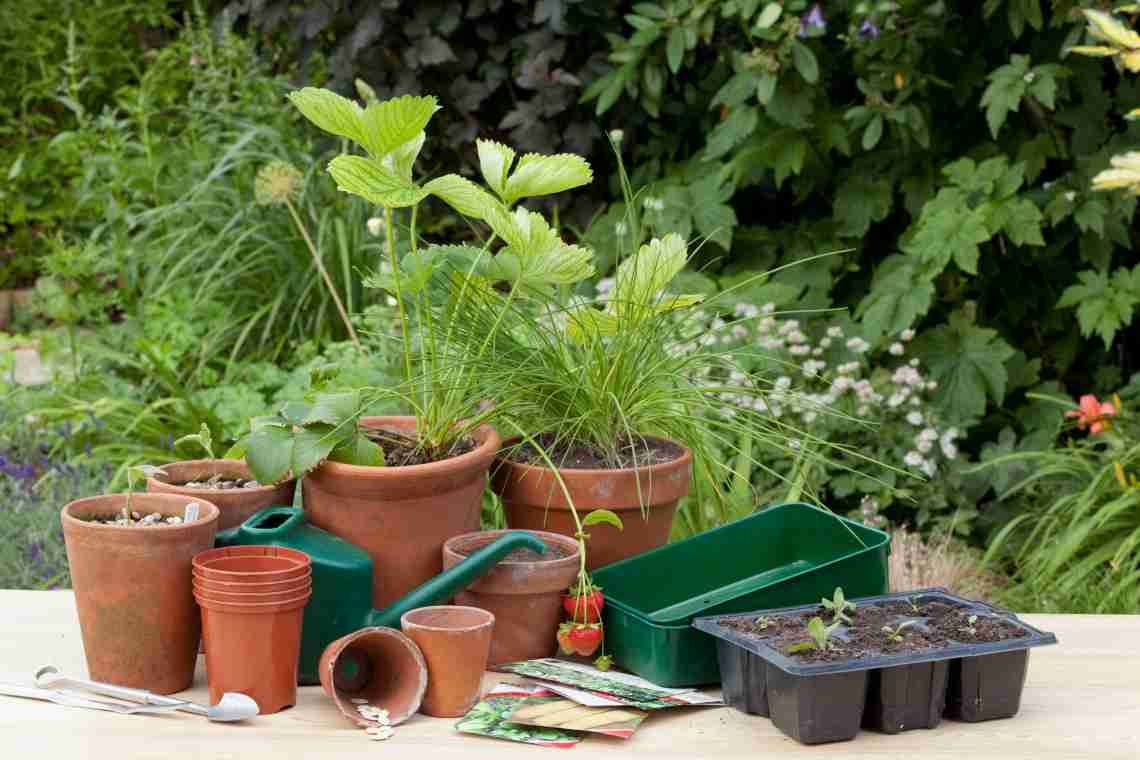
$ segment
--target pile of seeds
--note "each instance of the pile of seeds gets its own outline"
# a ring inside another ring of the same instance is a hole
[[[365,727],[365,731],[372,741],[381,741],[391,738],[394,734],[394,728],[392,727],[388,711],[368,704],[367,700],[360,698],[353,698],[352,702],[356,707],[357,711],[364,720],[373,724]]]

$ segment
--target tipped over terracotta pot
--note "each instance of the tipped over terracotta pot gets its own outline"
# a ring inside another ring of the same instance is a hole
[[[557,630],[562,617],[562,596],[580,571],[580,561],[577,541],[569,537],[542,531],[528,531],[547,544],[547,555],[539,555],[527,550],[512,553],[454,597],[455,604],[480,608],[492,613],[495,619],[489,660],[490,664],[552,657],[557,651]],[[510,531],[499,530],[465,534],[448,540],[443,547],[444,569],[449,568],[461,562],[472,553],[496,540]]]
[[[557,469],[581,518],[599,508],[615,512],[623,522],[623,530],[608,524],[591,525],[586,531],[589,536],[586,542],[587,568],[592,570],[664,545],[668,541],[678,501],[688,493],[693,457],[689,449],[673,444],[681,449],[681,455],[670,461],[645,467],[622,469]],[[502,499],[508,526],[514,529],[545,530],[573,537],[577,531],[570,507],[556,477],[549,468],[514,462],[504,457],[496,460],[492,474],[492,488]]]
[[[127,504],[127,494],[115,494],[75,500],[63,508],[61,518],[89,673],[92,679],[167,694],[185,690],[192,682],[200,634],[200,620],[191,585],[191,560],[196,554],[213,546],[219,514],[216,506],[200,498],[193,499],[200,507],[199,520],[175,525],[125,526],[92,522],[91,518],[112,518]],[[135,493],[131,501],[132,511],[182,517],[189,498],[177,494]]]
[[[428,684],[428,667],[418,646],[400,631],[384,627],[370,627],[355,631],[330,643],[321,654],[318,670],[322,688],[346,718],[361,727],[376,725],[362,717],[354,700],[364,700],[364,704],[388,711],[391,724],[397,726],[419,710]]]
[[[373,607],[383,609],[442,571],[442,545],[450,537],[478,529],[482,496],[487,480],[487,472],[501,441],[493,427],[482,426],[472,433],[477,448],[447,460],[407,466],[369,467],[326,461],[303,478],[305,512],[309,522],[367,551],[373,563]],[[390,428],[406,434],[415,433],[414,417],[363,417],[360,424],[372,428]]]
[[[213,476],[220,474],[230,479],[253,480],[254,476],[246,463],[241,460],[219,459],[201,459],[174,462],[162,465],[161,470],[166,474],[157,474],[146,479],[148,492],[173,493],[208,500],[217,506],[220,512],[219,531],[238,526],[255,513],[266,507],[278,505],[288,506],[293,504],[296,479],[289,479],[273,485],[261,485],[251,488],[235,488],[231,489],[186,487],[183,483],[207,480]]]

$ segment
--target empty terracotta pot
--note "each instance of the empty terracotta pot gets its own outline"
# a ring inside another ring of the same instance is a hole
[[[283,547],[269,546],[233,546],[208,550],[194,557],[193,566],[193,575],[210,581],[239,582],[273,582],[308,576],[311,572],[311,559],[303,552]]]
[[[200,633],[200,617],[192,594],[190,570],[193,556],[213,545],[219,510],[206,500],[194,499],[200,506],[200,519],[189,523],[135,527],[90,522],[90,518],[115,516],[127,503],[127,494],[115,494],[75,500],[62,509],[61,519],[90,678],[95,680],[167,694],[187,689],[192,683]],[[136,493],[131,498],[131,511],[182,516],[188,499],[181,495]]]
[[[200,594],[194,595],[201,609],[203,639],[205,644],[206,665],[211,704],[216,704],[226,691],[243,693],[255,700],[262,715],[273,713],[295,704],[296,696],[303,612],[312,592],[306,590],[301,595],[275,602],[256,604],[231,604],[214,601]]]
[[[428,684],[428,671],[423,655],[415,643],[401,632],[386,627],[372,627],[359,630],[335,640],[324,649],[319,662],[319,677],[324,690],[345,717],[359,726],[366,727],[375,724],[362,718],[353,700],[365,699],[367,704],[386,710],[393,725],[401,723],[419,710]]]
[[[241,460],[217,459],[200,459],[175,462],[164,464],[161,468],[166,474],[158,474],[147,479],[148,492],[176,493],[196,498],[201,497],[216,505],[220,510],[219,531],[235,527],[255,513],[268,506],[293,504],[296,480],[289,479],[273,485],[263,485],[253,488],[220,489],[216,488],[190,488],[180,484],[188,482],[206,480],[218,473],[230,479],[253,479],[253,475],[247,464]]]
[[[587,567],[592,570],[664,545],[668,540],[678,501],[687,494],[691,475],[691,450],[683,449],[683,455],[671,461],[647,467],[624,469],[558,469],[581,519],[595,509],[607,509],[616,512],[622,520],[624,528],[603,524],[589,526],[586,544]],[[492,489],[501,496],[509,527],[516,529],[546,530],[573,537],[577,530],[561,486],[549,468],[517,463],[500,457],[492,469]]]
[[[455,604],[481,608],[492,613],[495,619],[489,659],[490,665],[553,656],[557,649],[556,635],[563,611],[561,596],[572,583],[580,568],[578,545],[574,539],[549,532],[529,531],[547,544],[547,555],[538,555],[528,551],[510,555],[454,597]],[[443,546],[444,569],[452,567],[477,550],[496,540],[508,531],[501,530],[470,533],[449,539]]]
[[[441,547],[448,538],[478,529],[482,494],[487,482],[487,471],[501,441],[493,427],[483,426],[472,433],[477,445],[474,450],[447,460],[412,466],[366,467],[326,461],[303,478],[305,512],[311,523],[368,551],[373,564],[373,607],[383,609],[442,571]],[[363,417],[360,424],[367,427],[396,429],[406,434],[415,431],[415,420],[411,417]]]
[[[458,717],[466,714],[480,698],[482,681],[488,660],[495,619],[492,613],[475,607],[455,606],[429,606],[407,612],[401,618],[401,629],[419,648],[426,662],[428,671],[428,683],[421,708],[423,713],[436,717]]]

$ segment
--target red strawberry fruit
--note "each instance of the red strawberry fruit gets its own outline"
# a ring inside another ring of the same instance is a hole
[[[603,635],[601,624],[571,624],[569,632],[569,640],[576,654],[587,657],[593,655],[601,644]]]
[[[572,593],[563,595],[563,606],[573,622],[598,623],[601,619],[601,611],[604,606],[604,597],[601,590],[595,588],[585,594]]]

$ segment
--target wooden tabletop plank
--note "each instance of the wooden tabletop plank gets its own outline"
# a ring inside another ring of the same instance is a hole
[[[918,730],[891,736],[864,731],[852,742],[805,747],[782,735],[767,719],[747,716],[731,708],[694,708],[663,711],[650,717],[629,741],[592,735],[570,751],[457,734],[453,721],[417,716],[397,728],[394,739],[375,743],[343,719],[319,688],[302,688],[296,708],[241,725],[214,724],[186,714],[121,716],[0,696],[0,732],[4,757],[21,758],[132,758],[238,758],[242,760],[384,756],[421,760],[566,756],[579,759],[608,757],[749,759],[788,757],[966,759],[1140,758],[1140,616],[1025,615],[1026,622],[1057,634],[1060,645],[1033,650],[1021,712],[1015,719],[969,724],[946,721],[936,730]],[[71,592],[0,591],[0,679],[29,682],[34,669],[50,663],[71,674],[86,674]],[[189,699],[206,702],[205,676],[201,661]],[[511,679],[488,673],[485,685]]]

